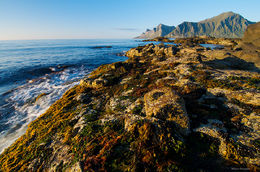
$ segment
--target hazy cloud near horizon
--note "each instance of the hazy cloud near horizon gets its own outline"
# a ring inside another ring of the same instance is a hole
[[[142,29],[132,28],[115,28],[115,30],[128,31],[140,31]]]

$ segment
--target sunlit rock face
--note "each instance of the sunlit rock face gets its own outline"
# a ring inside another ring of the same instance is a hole
[[[152,91],[145,94],[144,99],[145,106],[146,116],[153,117],[163,120],[173,121],[177,126],[182,133],[187,134],[189,130],[189,120],[185,107],[184,100],[173,90],[169,87],[164,87],[166,88],[161,88],[152,90]]]
[[[258,23],[250,25],[246,30],[243,37],[243,41],[244,43],[248,43],[252,44],[257,47],[260,48],[260,22],[258,22]]]

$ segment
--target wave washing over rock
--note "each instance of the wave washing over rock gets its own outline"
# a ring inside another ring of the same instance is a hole
[[[0,124],[1,128],[0,141],[0,151],[9,146],[19,137],[25,133],[28,124],[42,114],[56,101],[70,88],[79,83],[79,79],[83,77],[88,73],[87,69],[82,70],[76,69],[68,69],[61,72],[54,74],[50,74],[40,78],[28,81],[28,83],[10,91],[3,97],[7,97],[4,101],[5,105],[0,107],[1,117],[0,116],[1,121]]]
[[[260,77],[259,70],[254,63],[245,61],[234,55],[238,51],[245,51],[235,47],[238,45],[226,45],[218,49],[211,49],[202,46],[193,39],[189,39],[192,45],[186,44],[166,44],[149,44],[133,48],[126,52],[128,60],[100,66],[87,77],[81,80],[79,84],[70,89],[43,114],[38,118],[29,124],[26,133],[0,155],[0,164],[3,171],[142,171],[229,171],[238,169],[258,171],[260,162],[259,154],[260,86]]]

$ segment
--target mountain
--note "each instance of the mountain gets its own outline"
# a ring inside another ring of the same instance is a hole
[[[157,36],[164,36],[172,38],[186,37],[199,36],[205,36],[203,35],[215,37],[237,38],[241,38],[246,29],[248,25],[255,23],[250,21],[246,19],[240,15],[232,12],[226,12],[214,17],[198,22],[184,22],[177,26],[178,27],[173,27],[172,31],[167,30],[171,27],[172,26],[168,26],[166,31],[163,31],[164,27],[161,28],[160,32],[155,29],[153,30],[153,34],[148,34],[150,33],[149,31],[144,33],[138,37],[136,38],[153,38]],[[169,32],[169,34],[165,35],[160,35],[160,33],[166,33]]]
[[[164,36],[168,35],[171,31],[172,32],[173,29],[174,31],[175,27],[173,26],[168,26],[163,24],[159,24],[159,25],[151,30],[149,29],[145,30],[147,31],[143,33],[139,36],[135,38],[139,39],[152,38]]]

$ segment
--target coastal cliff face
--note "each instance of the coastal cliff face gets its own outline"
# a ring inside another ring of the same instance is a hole
[[[255,23],[250,21],[249,21],[240,15],[232,12],[226,12],[214,17],[198,22],[184,22],[179,25],[175,28],[174,26],[170,32],[169,30],[170,26],[166,29],[168,33],[167,35],[161,35],[160,33],[164,31],[164,27],[160,31],[158,30],[153,29],[153,34],[150,34],[150,31],[145,32],[137,38],[143,39],[143,38],[147,39],[151,39],[160,36],[165,36],[171,38],[181,38],[199,36],[209,36],[219,38],[241,38],[243,35],[248,25]]]
[[[195,171],[212,171],[231,170],[231,168],[247,168],[253,171],[259,170],[260,158],[259,159],[260,139],[259,117],[260,111],[260,77],[259,70],[254,64],[241,59],[233,54],[239,51],[230,46],[214,50],[203,47],[193,42],[192,46],[186,45],[158,45],[150,44],[130,49],[125,55],[129,57],[128,61],[104,65],[95,70],[87,77],[81,80],[80,84],[69,90],[43,114],[29,125],[26,133],[0,155],[0,166],[2,171]]]

